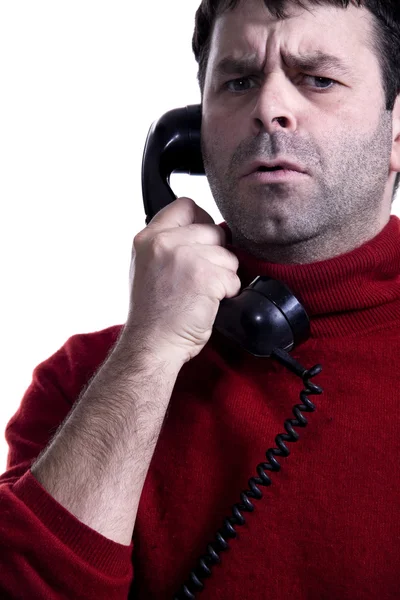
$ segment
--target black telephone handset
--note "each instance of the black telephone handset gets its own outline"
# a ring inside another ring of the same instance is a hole
[[[300,436],[292,426],[305,427],[308,422],[302,412],[315,412],[315,406],[307,396],[321,394],[323,389],[310,382],[311,378],[320,373],[322,369],[319,364],[307,370],[287,353],[296,345],[307,340],[310,334],[310,325],[307,313],[285,284],[264,276],[255,278],[237,297],[222,300],[214,324],[215,329],[248,352],[257,357],[271,357],[300,377],[306,387],[300,394],[301,403],[292,408],[295,419],[287,419],[284,424],[287,433],[278,435],[275,439],[278,448],[271,448],[266,451],[267,462],[260,463],[256,469],[259,476],[249,479],[250,490],[241,493],[241,502],[233,506],[232,515],[224,520],[223,526],[217,534],[215,542],[207,546],[207,553],[201,557],[197,568],[191,572],[188,581],[173,599],[195,598],[195,593],[202,590],[204,585],[201,580],[210,576],[212,566],[220,561],[219,552],[226,550],[228,546],[226,539],[236,537],[235,525],[243,525],[245,521],[240,511],[253,511],[254,507],[249,498],[259,499],[263,496],[257,485],[269,486],[272,482],[265,471],[279,471],[281,467],[275,456],[286,457],[291,453],[284,442],[296,442]],[[201,149],[201,105],[193,105],[169,111],[151,125],[147,138],[142,161],[142,183],[143,199],[147,226],[158,211],[177,199],[170,186],[170,177],[173,172],[195,175],[205,175]]]

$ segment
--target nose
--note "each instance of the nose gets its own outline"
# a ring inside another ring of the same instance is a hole
[[[260,86],[251,115],[253,134],[257,135],[261,130],[271,134],[283,127],[293,132],[297,130],[297,119],[294,113],[294,100],[289,89],[289,84],[283,74],[271,73]]]

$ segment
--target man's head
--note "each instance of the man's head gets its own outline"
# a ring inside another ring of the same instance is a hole
[[[388,221],[397,173],[400,169],[400,13],[396,0],[246,0],[204,0],[197,12],[193,46],[198,63],[203,112],[202,139],[203,157],[210,186],[219,209],[232,231],[234,243],[251,251],[255,255],[275,262],[312,262],[340,254],[360,245],[378,233]],[[270,161],[284,157],[303,165],[308,174],[274,183],[263,183],[256,178],[241,177],[255,159]],[[324,54],[333,57],[330,63],[322,60]]]

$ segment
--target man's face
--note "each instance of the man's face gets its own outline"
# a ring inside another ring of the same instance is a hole
[[[285,262],[312,262],[342,253],[373,237],[387,222],[395,173],[391,169],[391,158],[393,125],[391,112],[386,111],[379,63],[371,48],[373,16],[365,9],[349,6],[348,10],[326,6],[309,6],[310,12],[291,6],[289,19],[279,21],[272,17],[261,0],[247,0],[217,19],[214,27],[203,95],[202,149],[207,176],[217,205],[232,231],[234,244],[248,249],[258,257]],[[307,173],[269,183],[260,176],[243,177],[253,161],[259,160],[270,161],[284,157],[304,166]],[[317,53],[333,55],[343,67],[321,64],[313,69],[295,64],[290,59],[316,57]]]

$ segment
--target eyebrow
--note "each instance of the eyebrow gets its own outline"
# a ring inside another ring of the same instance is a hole
[[[316,72],[320,70],[327,70],[336,72],[340,75],[349,76],[353,74],[350,68],[340,59],[337,56],[325,53],[320,50],[312,54],[305,54],[298,56],[287,54],[283,57],[285,64],[291,68],[312,72]],[[239,59],[228,56],[222,59],[217,65],[214,72],[219,76],[237,74],[242,75],[252,71],[261,72],[263,67],[259,62],[255,56],[245,56]]]

